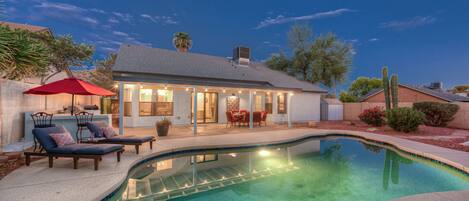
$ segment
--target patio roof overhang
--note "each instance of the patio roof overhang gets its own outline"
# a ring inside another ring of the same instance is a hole
[[[255,89],[262,90],[280,90],[284,91],[305,92],[316,92],[314,91],[304,91],[298,88],[283,88],[274,86],[268,82],[259,81],[237,80],[224,79],[208,78],[195,77],[187,76],[179,76],[159,74],[138,73],[132,72],[125,72],[113,71],[113,80],[122,82],[143,83],[156,83],[167,84],[186,85],[193,86],[216,87],[239,88]]]

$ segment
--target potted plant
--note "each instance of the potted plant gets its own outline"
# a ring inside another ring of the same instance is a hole
[[[156,128],[158,137],[159,136],[167,136],[169,129],[170,124],[171,126],[171,121],[169,119],[165,118],[164,118],[161,120],[156,122]]]

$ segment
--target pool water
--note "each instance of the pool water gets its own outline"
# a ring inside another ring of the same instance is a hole
[[[115,196],[114,200],[162,200],[185,201],[260,201],[268,200],[274,201],[335,200],[339,201],[378,200],[390,200],[404,196],[422,193],[469,189],[469,176],[442,165],[419,158],[410,156],[393,150],[354,139],[338,138],[334,139],[309,140],[293,144],[245,149],[210,152],[201,152],[155,159],[140,165],[131,171],[128,181],[119,193]]]

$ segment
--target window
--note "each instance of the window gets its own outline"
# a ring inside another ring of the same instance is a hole
[[[218,160],[218,154],[207,154],[203,155],[196,155],[195,157],[196,163],[202,163],[216,161]],[[191,157],[191,164],[195,163],[194,162]]]
[[[173,90],[149,89],[140,89],[140,95],[139,112],[140,116],[169,116],[173,115]]]
[[[268,114],[272,114],[273,110],[273,102],[272,104],[273,100],[272,102],[273,99],[271,94],[269,93],[267,93],[265,99],[265,110]]]
[[[123,94],[124,99],[123,104],[124,102],[124,116],[131,116],[132,112],[132,89],[130,88],[125,88],[124,91],[124,96]]]
[[[285,93],[281,94],[278,95],[277,110],[278,114],[286,114],[287,112],[287,94]]]
[[[262,97],[263,99],[262,95],[257,95],[256,94],[255,99],[254,111],[263,111]]]

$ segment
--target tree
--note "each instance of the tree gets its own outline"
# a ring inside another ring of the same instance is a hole
[[[358,102],[359,98],[358,97],[351,94],[347,92],[343,91],[342,91],[339,96],[339,100],[342,102]]]
[[[453,93],[469,93],[469,85],[460,85],[458,86],[454,86],[453,89],[449,90]]]
[[[2,78],[14,80],[19,80],[30,77],[41,75],[47,71],[48,63],[48,52],[43,43],[33,37],[30,32],[22,30],[12,30],[7,27],[0,26],[0,75]]]
[[[298,74],[299,77],[304,80],[309,80],[308,76],[310,71],[311,56],[310,58],[309,50],[311,47],[312,36],[313,34],[312,28],[307,25],[303,24],[303,25],[299,24],[292,26],[288,34],[288,40],[290,48],[293,50],[293,55],[291,65],[295,74]]]
[[[270,59],[266,61],[266,64],[269,68],[280,71],[288,72],[288,71],[290,67],[291,63],[284,53],[282,52],[278,53],[280,54],[273,54]]]
[[[378,78],[360,77],[359,77],[355,80],[354,80],[346,92],[341,92],[340,96],[340,100],[343,102],[357,102],[359,98],[366,95],[371,91],[373,90],[382,88],[382,80]]]
[[[329,33],[328,35],[322,36],[317,37],[314,41],[311,48],[311,59],[312,69],[311,82],[315,83],[317,82],[321,83],[327,87],[336,89],[337,85],[345,81],[346,77],[351,65],[352,61],[352,53],[353,49],[351,45],[343,42],[337,39],[335,35]]]
[[[41,37],[41,39],[46,45],[50,53],[49,57],[49,61],[52,67],[50,74],[42,78],[41,83],[44,83],[50,78],[56,74],[65,71],[69,77],[74,77],[70,69],[71,66],[81,66],[87,61],[91,58],[94,52],[94,47],[90,45],[82,43],[75,43],[70,35],[66,35],[68,36],[52,37]]]
[[[106,59],[102,60],[96,62],[96,68],[95,70],[91,72],[90,81],[95,84],[101,87],[111,90],[113,89],[113,84],[114,82],[112,76],[112,69],[115,63],[117,56],[117,54],[110,54]]]
[[[174,34],[173,39],[173,44],[176,49],[180,52],[187,52],[192,46],[192,40],[189,34],[184,32],[178,32]]]
[[[354,80],[350,86],[348,91],[353,95],[359,97],[367,95],[370,91],[377,89],[381,89],[382,87],[382,83],[381,79],[377,78],[361,77],[359,77],[355,80]]]

